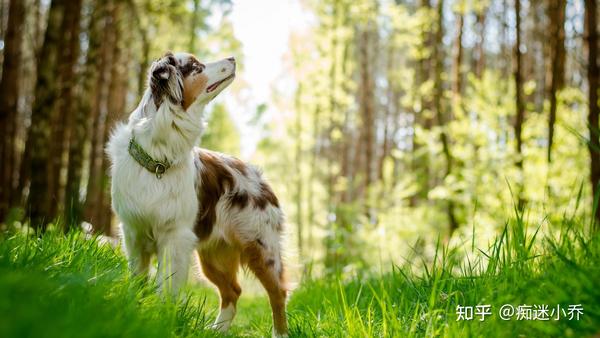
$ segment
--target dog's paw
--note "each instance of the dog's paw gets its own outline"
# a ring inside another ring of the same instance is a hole
[[[216,322],[209,326],[210,329],[218,332],[225,333],[229,330],[230,324],[231,323],[225,322]]]
[[[272,337],[275,338],[289,338],[288,333],[276,333],[274,330],[272,333]]]

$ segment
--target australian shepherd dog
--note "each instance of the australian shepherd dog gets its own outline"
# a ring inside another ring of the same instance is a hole
[[[134,274],[147,275],[152,255],[157,255],[158,267],[156,277],[159,290],[175,295],[186,281],[192,256],[197,251],[204,274],[218,289],[220,296],[220,311],[213,328],[223,331],[228,330],[236,312],[236,303],[242,291],[236,277],[240,266],[245,266],[256,275],[268,293],[272,311],[274,336],[287,336],[287,327],[285,310],[287,290],[284,279],[284,268],[282,260],[282,235],[284,218],[277,198],[258,170],[234,157],[197,147],[203,128],[203,111],[206,105],[234,80],[236,67],[235,58],[229,58],[211,63],[203,63],[191,54],[169,52],[152,64],[149,71],[147,88],[138,106],[131,114],[127,122],[116,127],[106,148],[112,163],[112,207],[119,220],[129,267]]]

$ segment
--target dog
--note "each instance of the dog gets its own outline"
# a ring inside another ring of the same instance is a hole
[[[220,311],[212,328],[227,332],[236,313],[236,303],[242,291],[236,277],[239,266],[245,266],[257,277],[267,291],[272,309],[273,336],[287,336],[285,267],[282,258],[282,244],[284,217],[278,199],[257,168],[231,156],[197,147],[203,128],[203,111],[206,105],[234,81],[236,66],[234,57],[203,65],[193,54],[168,52],[150,66],[146,90],[137,108],[131,113],[127,122],[119,124],[112,133],[107,146],[107,152],[111,162],[111,181],[112,208],[118,219],[130,270],[137,275],[147,275],[152,255],[157,255],[158,265],[156,279],[160,292],[176,295],[186,280],[192,256],[197,251],[204,274],[216,287],[220,295]]]

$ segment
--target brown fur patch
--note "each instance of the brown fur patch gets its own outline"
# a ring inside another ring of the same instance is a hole
[[[276,207],[279,207],[279,203],[277,198],[272,190],[268,184],[264,182],[260,182],[260,192],[258,196],[254,196],[254,200],[256,207],[264,210],[269,203]]]
[[[193,55],[189,55],[188,59],[187,59],[185,64],[180,65],[180,73],[181,71],[183,77],[185,78],[186,77],[192,73],[192,71],[199,69],[203,69],[204,65],[194,56]]]
[[[224,308],[231,304],[235,307],[238,299],[241,293],[241,288],[237,281],[237,273],[240,263],[240,256],[239,251],[223,243],[210,250],[201,250],[199,253],[202,269],[205,275],[219,290],[221,301],[221,308]]]
[[[240,208],[238,209],[242,209],[246,207],[248,203],[249,199],[249,194],[245,191],[238,191],[230,196],[230,202],[231,206],[234,206]]]
[[[271,259],[266,258],[264,249],[255,241],[247,244],[243,251],[243,261],[256,276],[264,287],[268,293],[273,315],[273,324],[275,331],[280,334],[287,333],[287,325],[285,309],[285,303],[287,292],[284,282],[283,266],[281,271],[275,271],[274,266],[269,264]]]
[[[234,177],[219,158],[209,152],[198,150],[197,153],[201,166],[199,170],[200,179],[197,188],[197,192],[199,196],[199,209],[194,231],[200,240],[206,239],[212,232],[213,227],[216,220],[216,205],[222,195],[234,187]]]
[[[206,85],[209,79],[203,74],[198,74],[185,77],[183,81],[183,101],[182,105],[184,109],[187,109],[206,88]]]
[[[247,176],[247,172],[248,168],[246,164],[242,161],[239,159],[234,157],[230,157],[227,162],[229,166],[238,171],[241,175],[246,176]]]

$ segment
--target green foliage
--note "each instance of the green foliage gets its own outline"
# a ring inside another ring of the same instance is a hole
[[[216,104],[208,115],[207,124],[209,126],[204,133],[200,142],[200,146],[204,148],[229,154],[236,156],[239,156],[241,148],[239,131],[230,116],[230,115],[223,104]]]
[[[300,239],[311,248],[307,262],[315,259],[324,264],[324,271],[334,271],[340,268],[352,271],[358,267],[377,263],[380,257],[391,261],[397,252],[406,253],[406,246],[418,243],[418,250],[431,251],[438,235],[448,240],[451,231],[450,204],[458,226],[454,237],[468,236],[472,228],[478,229],[474,241],[482,244],[503,228],[500,219],[511,217],[513,200],[522,198],[528,207],[529,219],[547,219],[550,227],[557,227],[565,210],[571,210],[579,216],[590,214],[591,196],[589,180],[585,96],[578,84],[568,82],[559,92],[552,163],[547,162],[548,114],[549,104],[537,76],[527,74],[523,81],[526,110],[522,133],[523,153],[517,155],[515,132],[515,82],[506,53],[510,53],[512,41],[495,49],[483,46],[486,63],[476,72],[476,46],[463,45],[463,59],[460,65],[462,84],[459,92],[454,92],[456,15],[465,15],[465,36],[476,41],[480,23],[470,23],[468,18],[481,14],[486,21],[485,42],[505,43],[488,28],[502,26],[504,19],[494,17],[496,1],[448,1],[441,20],[444,33],[440,43],[435,42],[438,14],[435,2],[308,1],[308,8],[315,16],[314,25],[291,40],[292,73],[298,84],[294,106],[281,106],[282,110],[292,111],[278,127],[286,130],[276,139],[262,142],[273,146],[260,148],[259,162],[271,173],[284,173],[285,179],[274,183],[288,210],[293,228],[298,220],[306,220],[304,234],[315,234]],[[372,179],[368,181],[364,157],[367,150],[364,139],[369,128],[375,135],[371,168]],[[365,121],[363,96],[374,97],[375,121]],[[365,89],[361,68],[371,72],[374,79],[372,88]],[[384,132],[387,127],[389,152],[384,156]],[[435,55],[441,55],[442,70],[437,74]],[[530,53],[527,62],[540,62],[539,55]],[[582,206],[576,208],[574,198],[581,191]],[[364,33],[373,27],[375,32],[366,43]],[[448,138],[448,156],[441,141],[443,134]],[[379,243],[376,251],[368,249],[370,239]],[[302,182],[297,192],[288,182]],[[528,10],[538,10],[537,4],[529,3]],[[523,171],[515,164],[524,162]]]

